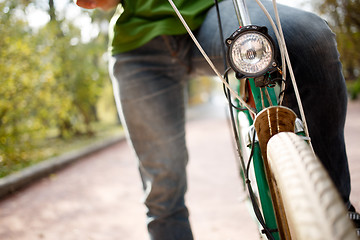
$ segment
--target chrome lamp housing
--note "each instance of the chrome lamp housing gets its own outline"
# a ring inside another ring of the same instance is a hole
[[[227,57],[230,67],[236,72],[237,76],[246,77],[259,77],[267,72],[271,71],[277,67],[274,43],[272,39],[268,34],[268,31],[266,27],[261,27],[253,25],[251,25],[240,28],[231,35],[226,41],[226,45],[228,46]]]

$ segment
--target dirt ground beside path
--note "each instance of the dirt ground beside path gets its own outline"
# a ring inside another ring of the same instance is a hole
[[[36,183],[30,187],[0,202],[0,240],[36,240],[40,239],[61,240],[146,240],[145,210],[142,204],[142,189],[135,159],[125,141],[85,158],[73,165]],[[195,239],[200,240],[231,240],[242,239],[246,240],[259,239],[255,224],[249,214],[246,205],[242,200],[244,196],[238,175],[231,140],[231,136],[223,108],[214,108],[216,112],[201,108],[196,111],[201,117],[190,115],[191,120],[187,125],[187,135],[190,159],[188,169],[189,187],[187,198]],[[353,185],[352,200],[356,207],[360,210],[360,101],[350,103],[346,128],[346,138]]]

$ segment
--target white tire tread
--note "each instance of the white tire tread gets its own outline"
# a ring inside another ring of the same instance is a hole
[[[271,170],[281,194],[292,235],[298,240],[353,240],[357,239],[353,226],[347,215],[344,204],[334,186],[327,173],[320,162],[306,142],[300,137],[293,133],[284,132],[275,135],[270,140],[267,147],[268,159]]]

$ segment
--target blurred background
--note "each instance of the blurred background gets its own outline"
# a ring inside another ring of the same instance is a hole
[[[0,0],[0,159],[0,178],[45,159],[108,137],[121,132],[121,127],[116,113],[111,86],[107,71],[107,28],[112,12],[90,11],[80,9],[70,0]],[[324,17],[337,35],[339,48],[349,91],[349,98],[355,99],[360,91],[360,52],[357,47],[360,40],[360,2],[356,0],[332,0],[294,1],[283,0],[279,2],[312,11]],[[220,85],[211,78],[198,78],[189,84],[189,104],[198,104],[209,100],[212,96],[212,90]]]

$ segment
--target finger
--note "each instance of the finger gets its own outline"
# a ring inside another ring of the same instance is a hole
[[[96,2],[92,0],[74,0],[76,4],[80,7],[88,9],[93,9],[97,7]]]

